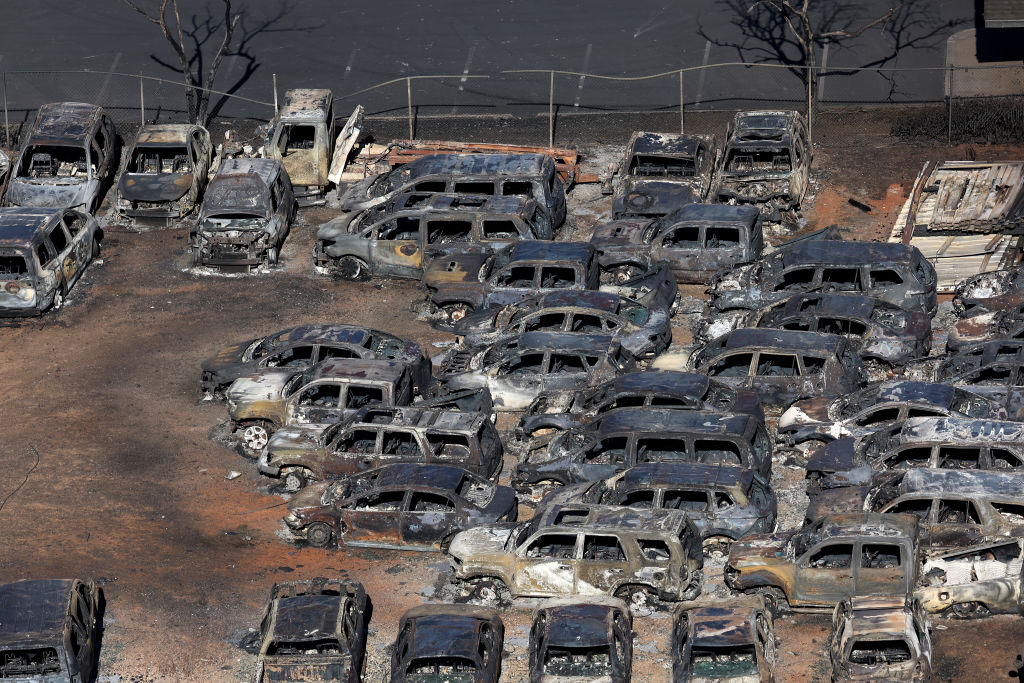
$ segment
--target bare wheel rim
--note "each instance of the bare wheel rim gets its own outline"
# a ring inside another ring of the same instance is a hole
[[[306,534],[307,542],[311,545],[318,547],[325,547],[330,543],[333,533],[328,525],[318,522],[310,525],[307,529]]]
[[[339,263],[338,268],[338,272],[344,279],[355,280],[359,280],[364,276],[363,265],[358,259],[351,257],[343,257]]]
[[[445,308],[448,318],[451,323],[455,323],[463,319],[468,314],[468,307],[464,304],[453,304]]]
[[[257,424],[253,424],[246,427],[243,433],[243,441],[248,449],[254,451],[261,451],[265,447],[269,440],[269,432],[265,426]]]
[[[728,554],[732,540],[726,536],[717,535],[715,536],[710,536],[703,541],[703,550],[709,557],[717,559],[724,559]]]
[[[294,469],[285,474],[284,479],[285,491],[292,492],[298,491],[306,485],[308,477],[300,470]]]

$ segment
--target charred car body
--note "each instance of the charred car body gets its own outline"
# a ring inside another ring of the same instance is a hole
[[[816,294],[798,294],[748,314],[737,311],[723,314],[705,320],[699,337],[710,340],[738,327],[751,327],[816,332],[842,335],[854,342],[862,359],[892,366],[925,357],[931,349],[931,318],[921,311],[906,311],[895,305],[864,295],[850,293],[842,294]]]
[[[99,228],[95,219],[89,214],[72,209],[18,208],[2,208],[0,212],[0,318],[38,315],[49,309],[58,309],[91,260],[99,254]]]
[[[516,521],[517,503],[514,491],[508,487],[498,486],[459,467],[434,464],[396,463],[360,473],[333,483],[312,486],[293,497],[288,504],[289,514],[284,519],[294,537],[306,540],[311,546],[326,547],[337,544],[413,550],[438,550],[456,533],[477,526],[503,521]]]
[[[258,661],[253,679],[254,683],[269,683],[279,681],[344,681],[348,683],[358,683],[361,679],[366,646],[366,616],[369,603],[361,583],[319,578],[313,580],[274,584],[260,624]]]
[[[115,196],[115,207],[120,215],[138,220],[157,219],[164,222],[189,215],[199,204],[208,180],[212,147],[208,131],[201,126],[190,124],[150,124],[140,128],[127,154]]]
[[[495,579],[504,584],[514,597],[612,594],[631,598],[649,593],[671,601],[693,599],[701,591],[703,559],[699,534],[684,513],[672,510],[639,510],[578,505],[552,505],[539,511],[530,522],[479,527],[460,533],[452,540],[448,553],[457,579],[476,582],[479,589],[493,591]]]
[[[488,253],[492,250],[504,250],[521,239],[549,239],[553,236],[541,223],[542,210],[535,200],[514,196],[487,197],[483,195],[417,194],[400,195],[394,203],[375,207],[358,214],[344,214],[319,227],[313,253],[314,265],[318,271],[348,280],[360,280],[379,275],[420,279],[429,261],[452,253],[473,252]]]
[[[436,680],[463,681],[470,683],[497,683],[500,676],[504,637],[504,626],[498,613],[494,609],[464,604],[448,605],[422,605],[408,610],[401,618],[395,643],[392,649],[390,683],[398,683]]]
[[[274,120],[265,147],[268,158],[279,160],[286,170],[296,199],[300,205],[307,206],[325,203],[325,196],[329,185],[328,174],[331,161],[330,153],[335,137],[335,121],[332,92],[326,89],[293,89],[285,92],[283,105]]]
[[[668,310],[650,307],[614,294],[590,291],[557,291],[531,297],[498,309],[484,309],[462,319],[455,324],[452,330],[467,347],[491,344],[502,339],[533,331],[544,331],[589,334],[610,335],[618,338],[622,346],[635,357],[648,357],[658,354],[669,346],[672,335]]]
[[[566,214],[565,188],[556,171],[554,159],[544,154],[509,154],[434,154],[415,160],[381,175],[355,183],[346,190],[340,199],[341,209],[346,212],[360,211],[386,202],[395,196],[411,192],[422,192],[482,195],[517,196],[534,199],[543,207],[548,230],[552,231],[564,222]]]
[[[677,614],[672,639],[674,683],[711,683],[715,681],[729,681],[757,683],[774,681],[774,672],[778,655],[772,615],[759,600],[752,606],[732,604],[692,607],[683,605]]]
[[[935,467],[955,469],[1016,470],[1024,468],[1024,424],[986,419],[914,417],[879,430],[864,437],[859,441],[848,437],[833,441],[809,458],[806,466],[808,479],[815,488],[869,485],[880,471]]]
[[[296,213],[296,204],[287,172],[279,161],[266,159],[227,159],[222,162],[207,190],[200,214],[190,236],[193,265],[198,265],[247,270],[265,263],[275,264]]]
[[[760,258],[764,244],[761,215],[757,208],[746,206],[687,204],[651,221],[619,220],[596,227],[591,240],[604,259],[613,255],[621,257],[649,256],[653,260],[668,263],[679,283],[705,283],[720,272],[730,270],[739,264],[752,262]]]
[[[7,680],[28,681],[35,683],[91,683],[96,673],[99,659],[101,620],[100,591],[91,580],[26,580],[0,585],[0,678]]]
[[[861,390],[833,399],[823,397],[798,401],[789,407],[778,420],[778,434],[792,444],[813,440],[826,442],[845,437],[859,438],[914,417],[955,417],[981,419],[1003,419],[1007,416],[1001,405],[964,389],[947,384],[911,381],[894,380],[871,385]]]
[[[1024,267],[1019,266],[1014,268],[1000,270],[979,274],[968,278],[956,286],[952,304],[953,312],[960,316],[964,316],[995,312],[1015,307],[1024,301]]]
[[[436,366],[435,381],[448,392],[485,387],[491,392],[495,411],[521,411],[542,394],[571,390],[584,386],[593,385],[634,369],[635,361],[616,339],[602,335],[569,334],[553,332],[529,332],[483,348],[455,347],[439,358],[435,357]]]
[[[1022,548],[1024,541],[1018,538],[1010,538],[954,550],[927,558],[922,568],[924,585],[914,593],[927,612],[944,614],[957,618],[976,618],[996,614],[1024,614],[1024,574],[1022,570]]]
[[[354,358],[388,360],[405,363],[411,368],[417,387],[424,389],[430,384],[430,364],[419,344],[379,331],[359,326],[338,324],[302,325],[277,332],[273,334],[228,346],[202,363],[200,387],[202,392],[213,394],[221,392],[237,378],[268,368],[306,368],[323,361],[338,358]]]
[[[713,136],[634,132],[627,146],[625,156],[619,168],[621,178],[613,196],[613,219],[618,220],[624,218],[651,218],[664,215],[684,204],[704,201],[710,188],[717,154],[716,144]]]
[[[762,204],[778,210],[787,210],[799,207],[808,188],[812,153],[803,116],[795,111],[749,111],[737,113],[726,134],[725,146],[720,157],[713,194],[721,203]]]
[[[274,434],[259,457],[258,469],[263,474],[284,479],[287,488],[295,490],[312,481],[337,478],[392,463],[434,463],[458,466],[484,477],[494,477],[501,469],[503,452],[499,436],[490,419],[482,414],[409,407],[393,408],[368,406],[344,422],[329,426],[315,425],[283,429]]]
[[[662,410],[647,408],[621,408],[609,412],[594,421],[575,430],[563,432],[535,451],[527,452],[513,474],[513,484],[519,486],[550,482],[561,484],[575,484],[608,478],[625,469],[640,464],[678,462],[732,465],[754,470],[767,479],[771,471],[771,442],[763,423],[751,416],[701,411]]]
[[[848,595],[891,594],[907,594],[915,588],[920,558],[918,552],[918,519],[910,515],[859,513],[828,516],[800,530],[749,536],[732,544],[724,575],[726,585],[734,590],[761,593],[773,613],[784,610],[789,606],[796,608],[830,608]]]
[[[875,680],[924,682],[932,676],[932,651],[927,617],[919,602],[906,595],[872,595],[868,596],[848,596],[838,604],[833,614],[833,629],[829,644],[829,652],[832,669],[832,681],[837,682]]]
[[[701,534],[705,553],[724,554],[731,542],[750,533],[769,533],[774,531],[777,512],[776,498],[766,480],[752,470],[733,466],[675,462],[662,462],[635,466],[619,474],[604,480],[557,489],[544,498],[543,504],[560,503],[584,503],[639,508],[661,508],[681,510],[687,514]]]
[[[807,240],[781,248],[758,263],[742,266],[729,273],[721,274],[712,281],[710,291],[712,308],[721,311],[740,309],[754,309],[774,303],[793,294],[808,292],[852,292],[865,294],[908,310],[919,310],[930,316],[937,310],[936,288],[937,278],[934,268],[916,247],[896,243],[862,242],[839,240]]]
[[[99,208],[107,185],[112,180],[119,164],[116,129],[101,107],[90,104],[67,102],[40,105],[34,124],[19,154],[18,160],[9,180],[4,202],[5,206],[76,208],[92,214]]]
[[[688,367],[736,389],[750,389],[758,393],[763,405],[781,409],[800,399],[844,394],[858,389],[863,385],[864,369],[850,342],[845,338],[837,335],[808,332],[754,328],[740,328],[720,337],[692,354]]]
[[[988,313],[981,313],[961,319],[949,330],[946,345],[946,353],[958,353],[969,349],[979,344],[999,340],[1024,340],[1024,303],[1015,306]]]
[[[632,647],[632,619],[627,606],[622,600],[593,595],[585,602],[557,599],[543,601],[535,611],[530,632],[529,655],[529,679],[531,683],[546,683],[550,681],[606,681],[610,683],[628,683],[631,679]]]

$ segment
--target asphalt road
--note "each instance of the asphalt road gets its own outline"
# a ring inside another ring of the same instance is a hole
[[[349,2],[322,0],[246,0],[235,43],[242,46],[225,59],[216,85],[260,101],[272,101],[272,74],[277,73],[279,87],[328,86],[338,95],[348,95],[390,79],[429,74],[488,74],[492,78],[413,83],[413,99],[423,113],[504,113],[546,110],[549,81],[547,74],[500,74],[515,69],[557,69],[613,76],[637,76],[705,64],[759,60],[774,54],[769,42],[747,36],[733,23],[738,14],[725,3],[711,0],[610,2],[606,0],[487,2],[477,0]],[[8,0],[5,14],[0,70],[85,69],[178,78],[165,64],[177,62],[158,29],[118,0]],[[888,67],[941,67],[948,34],[973,25],[973,4],[964,0],[906,0],[905,13],[890,23],[900,35],[875,28],[818,56],[830,66],[859,66],[881,62]],[[797,78],[787,71],[725,67],[688,74],[684,82],[686,106],[712,108],[803,99]],[[627,83],[572,76],[555,77],[555,100],[562,110],[648,110],[678,106],[679,86],[675,77]],[[9,108],[28,109],[44,101],[85,98],[108,106],[132,107],[138,103],[138,81],[119,77],[10,74],[7,83]],[[848,101],[933,100],[943,97],[943,76],[918,72],[887,79],[875,74],[828,77],[824,86],[824,98]],[[200,41],[211,54],[220,34],[206,40],[211,10],[216,14],[220,3],[181,0],[184,25],[197,27],[186,36],[186,43]],[[362,102],[370,113],[405,112],[405,82],[347,98],[344,102]],[[851,26],[884,13],[891,1],[871,0],[855,3],[829,0],[849,9]],[[180,107],[181,91],[173,87],[146,85],[146,107]],[[266,108],[235,101],[223,111],[230,114],[261,113]],[[155,0],[138,0],[144,6],[156,6]]]

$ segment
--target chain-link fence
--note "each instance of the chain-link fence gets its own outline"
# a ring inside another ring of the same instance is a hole
[[[809,80],[806,68],[789,65],[726,63],[627,77],[545,70],[505,71],[498,73],[402,77],[353,92],[344,91],[325,74],[323,86],[335,90],[337,115],[344,116],[347,107],[366,103],[369,119],[407,119],[410,134],[419,134],[433,118],[454,125],[485,114],[503,123],[478,127],[484,138],[515,126],[533,130],[538,116],[546,118],[546,136],[552,144],[587,138],[588,128],[601,129],[597,114],[609,119],[628,117],[669,130],[722,134],[734,111],[746,109],[794,109],[808,113],[815,145],[842,146],[889,140],[962,143],[1024,142],[1024,67],[817,69]],[[38,105],[51,101],[83,101],[103,106],[126,141],[132,138],[141,122],[181,122],[187,119],[185,88],[181,82],[133,74],[86,71],[10,71],[2,74],[7,148],[16,148],[33,122]],[[235,93],[210,92],[211,131],[219,141],[229,128],[242,142],[259,143],[259,128],[272,118],[276,99],[273,85],[267,82],[265,98],[242,97]]]

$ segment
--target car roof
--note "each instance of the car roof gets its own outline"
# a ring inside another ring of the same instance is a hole
[[[760,212],[757,207],[749,205],[711,204],[690,203],[672,211],[659,220],[662,226],[666,227],[673,224],[683,222],[708,223],[742,223],[752,226],[757,222],[760,216]]]
[[[808,351],[829,354],[838,354],[847,344],[846,339],[839,335],[814,332],[783,330],[764,328],[738,328],[728,333],[718,342],[713,344],[720,346],[720,350],[732,350],[744,348],[755,350],[774,350]]]
[[[916,248],[901,243],[836,240],[808,240],[781,248],[784,267],[800,266],[813,267],[817,265],[855,266],[905,262],[911,261]]]
[[[692,641],[694,646],[712,647],[730,645],[742,645],[754,643],[755,638],[752,624],[758,610],[750,607],[710,606],[686,610],[692,629]]]
[[[60,638],[66,621],[71,589],[73,584],[72,580],[41,579],[43,580],[26,580],[0,585],[0,644],[10,644],[32,640],[42,640],[48,638]]]
[[[878,301],[870,296],[858,294],[829,294],[799,294],[789,297],[784,305],[784,309],[788,313],[799,314],[799,310],[806,302],[814,300],[818,301],[817,308],[803,314],[814,316],[841,315],[866,320],[870,319],[872,311],[878,307]]]
[[[977,470],[914,468],[906,471],[900,484],[900,489],[905,493],[932,493],[971,497],[972,499],[982,495],[1010,496],[1024,500],[1024,473]]]
[[[337,633],[339,608],[344,597],[338,595],[322,594],[308,594],[277,598],[277,612],[273,632],[273,639],[279,641],[296,641],[309,640],[312,633],[328,634],[333,636]]]
[[[958,391],[953,385],[939,383],[897,380],[892,380],[872,386],[869,395],[876,396],[876,402],[923,402],[942,407],[949,407]]]
[[[236,158],[232,159],[226,159],[221,162],[213,182],[220,178],[242,175],[258,177],[267,186],[271,185],[278,171],[282,167],[280,161],[275,159],[257,158]]]
[[[31,245],[36,235],[53,220],[62,214],[64,210],[57,208],[33,208],[5,207],[0,209],[0,246],[7,247],[26,247]]]
[[[715,485],[725,487],[739,486],[745,489],[753,480],[754,474],[752,470],[736,466],[678,462],[639,464],[625,471],[620,480],[626,489],[630,489],[668,485],[687,485],[710,486]]]
[[[900,442],[929,441],[940,441],[974,443],[997,443],[1020,442],[1024,439],[1024,423],[1009,421],[951,417],[915,417],[905,421],[901,429]]]
[[[611,346],[618,346],[618,342],[608,335],[584,334],[569,333],[556,331],[533,331],[521,334],[516,341],[516,348],[524,352],[580,352],[603,353]]]
[[[627,153],[631,155],[638,154],[662,156],[693,157],[702,143],[706,143],[706,139],[701,136],[681,134],[648,132],[635,132],[631,143],[632,149]]]
[[[649,393],[681,395],[698,399],[705,395],[712,381],[705,375],[680,371],[658,370],[649,370],[626,373],[617,377],[613,381],[616,394],[635,393]]]
[[[750,424],[760,422],[751,415],[726,413],[710,411],[661,409],[646,407],[626,407],[609,411],[597,419],[599,432],[604,434],[634,431],[643,432],[669,432],[705,435],[743,435]]]
[[[297,326],[288,330],[286,334],[282,336],[282,340],[292,343],[311,341],[343,343],[366,348],[368,347],[375,332],[367,328],[352,325],[338,324],[310,324]]]
[[[41,105],[38,110],[36,121],[29,138],[30,144],[39,144],[48,141],[67,143],[66,142],[83,141],[89,134],[95,122],[102,114],[102,109],[94,104],[74,102],[61,102]]]
[[[678,533],[689,521],[682,511],[667,509],[638,509],[626,507],[593,505],[578,503],[555,503],[535,513],[540,517],[540,528],[551,530],[563,529],[571,532],[575,529],[593,530],[600,529],[663,532]],[[558,522],[563,513],[567,515],[569,520]]]
[[[540,295],[538,308],[573,307],[589,308],[614,313],[618,310],[622,300],[618,295],[594,290],[556,290]]]
[[[510,252],[508,262],[536,260],[545,261],[574,261],[585,265],[589,260],[595,251],[595,247],[590,242],[557,242],[537,240],[522,240],[515,243]]]
[[[824,516],[820,523],[820,533],[823,538],[863,535],[881,539],[916,538],[918,534],[918,519],[912,515],[904,514],[860,512],[853,512]]]
[[[455,466],[437,464],[395,463],[380,468],[372,486],[381,488],[408,487],[426,487],[451,491],[455,491],[462,480],[470,475],[464,470]]]
[[[734,146],[750,145],[754,146],[775,141],[787,142],[799,113],[793,111],[755,110],[737,112],[733,121],[732,134],[727,144]]]
[[[361,408],[351,419],[349,424],[368,424],[431,428],[464,431],[475,431],[481,423],[490,419],[481,413],[434,409],[411,406],[389,406],[371,405]]]
[[[137,133],[135,145],[185,145],[189,135],[197,126],[190,124],[148,124],[141,127]]]
[[[326,378],[349,378],[392,383],[397,382],[407,370],[407,365],[400,362],[376,359],[342,358],[336,358],[320,362],[307,370],[305,380],[310,381]]]
[[[285,91],[283,105],[281,109],[279,119],[283,121],[318,121],[326,117],[328,107],[332,99],[332,92],[328,89],[313,89],[300,88]]]
[[[849,635],[869,639],[879,639],[894,635],[903,636],[912,633],[912,616],[906,605],[906,596],[890,595],[872,595],[868,596],[852,596],[848,598],[851,609]]]
[[[449,154],[431,154],[410,162],[392,172],[410,181],[426,175],[502,177],[500,176],[538,176],[544,174],[549,164],[553,169],[553,162],[550,156],[539,154],[462,154],[453,153]]]
[[[532,200],[528,198],[514,195],[477,195],[471,194],[410,192],[400,195],[395,201],[395,211],[420,211],[426,214],[428,219],[434,217],[430,214],[454,215],[470,213],[481,213],[507,215],[522,215]],[[411,198],[420,198],[417,202],[407,206]]]
[[[616,607],[607,604],[587,603],[540,606],[547,615],[547,637],[546,642],[548,647],[592,647],[610,644],[609,627]]]

